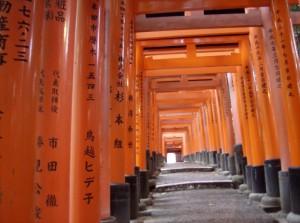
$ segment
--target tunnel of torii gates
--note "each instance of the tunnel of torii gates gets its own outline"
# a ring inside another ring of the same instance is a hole
[[[280,205],[283,212],[288,213],[288,222],[298,222],[300,211],[300,129],[299,60],[294,31],[300,20],[300,13],[296,11],[298,0],[243,0],[235,1],[213,0],[19,0],[0,0],[0,223],[52,223],[113,222],[115,217],[121,222],[129,222],[129,218],[136,218],[138,199],[149,197],[149,179],[160,167],[166,155],[165,142],[170,134],[180,135],[183,140],[182,157],[187,161],[203,161],[208,165],[217,165],[233,175],[244,175],[244,184],[254,195],[263,194],[262,205]]]

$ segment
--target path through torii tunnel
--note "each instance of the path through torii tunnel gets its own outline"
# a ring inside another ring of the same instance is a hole
[[[240,0],[236,1],[214,0],[0,0],[0,223],[48,223],[165,222],[267,222],[275,219],[291,223],[300,223],[300,2],[296,0]]]

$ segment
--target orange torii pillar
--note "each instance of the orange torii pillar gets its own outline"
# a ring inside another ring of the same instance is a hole
[[[218,130],[215,116],[214,107],[214,98],[212,94],[211,95],[211,96],[209,100],[208,99],[207,108],[208,108],[207,113],[208,120],[209,126],[209,132],[211,140],[211,144],[210,149],[208,154],[209,160],[209,164],[212,165],[216,165],[216,156],[217,150],[219,147],[219,141],[217,131]]]
[[[218,125],[218,130],[217,128],[220,138],[220,146],[217,151],[216,157],[217,167],[220,168],[221,168],[221,163],[223,155],[222,150],[224,150],[226,144],[226,140],[224,132],[224,122],[223,118],[224,118],[222,115],[223,109],[220,96],[221,90],[220,88],[214,90],[215,98],[217,113],[217,120],[219,124]],[[223,167],[223,162],[222,165]]]
[[[222,80],[222,86],[219,92],[219,95],[215,96],[219,99],[220,103],[220,106],[219,104],[220,109],[221,117],[223,121],[222,123],[223,127],[223,135],[225,150],[225,162],[226,170],[230,172],[231,176],[236,174],[235,160],[234,153],[233,148],[234,150],[234,138],[232,122],[231,104],[230,97],[229,88],[227,78],[224,74]]]
[[[143,129],[142,117],[143,113],[142,112],[143,106],[142,101],[143,91],[143,71],[142,73],[143,61],[142,52],[143,50],[139,42],[137,41],[135,45],[136,46],[135,63],[135,88],[136,92],[135,94],[136,102],[135,100],[136,120],[136,166],[140,168],[141,170],[145,170],[146,168],[146,153],[142,146],[142,127]]]
[[[152,174],[156,175],[158,174],[157,169],[157,164],[158,156],[155,139],[155,134],[156,130],[155,128],[157,120],[157,116],[158,110],[157,111],[156,93],[155,91],[151,91],[150,94],[150,105],[149,130],[150,130],[149,137],[150,152],[151,169],[152,167]]]
[[[245,78],[241,71],[241,68],[239,68],[237,73],[232,76],[234,85],[235,87],[235,95],[237,99],[238,111],[239,115],[240,125],[242,136],[242,143],[243,161],[241,164],[244,177],[244,182],[247,184],[242,184],[239,189],[243,192],[248,192],[252,187],[250,171],[249,171],[252,165],[252,154],[250,142],[250,131],[249,126],[248,103],[249,103],[246,99],[245,84],[244,80]]]
[[[140,43],[136,41],[136,103],[137,121],[136,125],[137,133],[136,131],[137,136],[136,138],[137,144],[136,153],[136,163],[140,170],[140,198],[148,198],[149,194],[149,187],[148,180],[149,176],[148,167],[148,161],[149,159],[147,155],[149,151],[147,147],[147,137],[148,131],[146,118],[147,118],[149,95],[148,91],[149,91],[148,79],[143,77],[143,49]]]
[[[200,140],[200,136],[198,127],[197,118],[196,114],[192,115],[194,116],[192,120],[192,123],[193,133],[195,137],[195,146],[193,152],[193,162],[196,162],[197,160],[197,153],[199,150]]]
[[[218,114],[218,120],[220,124],[220,131],[219,129],[220,138],[222,139],[222,143],[220,148],[219,149],[218,158],[219,162],[218,165],[221,169],[225,171],[229,171],[229,161],[228,163],[229,158],[229,154],[228,143],[230,139],[228,138],[226,120],[224,108],[225,104],[224,100],[225,94],[225,89],[224,80],[222,80],[222,86],[218,89],[216,97],[216,101],[218,104],[217,110]]]
[[[249,44],[249,40],[243,40],[240,44],[242,64],[242,71],[245,78],[244,80],[245,84],[244,88],[245,88],[246,97],[248,114],[249,130],[252,159],[252,165],[248,166],[249,174],[251,181],[252,186],[251,191],[252,192],[248,198],[259,201],[262,197],[266,190],[265,186],[264,169],[264,157],[265,157],[263,144],[261,136],[260,128],[257,109],[257,101],[254,88],[254,83],[251,69],[250,65]]]
[[[287,126],[288,140],[288,151],[290,160],[288,172],[289,172],[289,182],[291,211],[287,218],[289,222],[300,222],[300,195],[299,191],[300,183],[300,125],[300,106],[299,83],[299,60],[295,43],[289,10],[288,0],[272,0],[271,2],[276,48],[278,55],[280,71],[281,86],[281,90],[283,97],[283,104],[285,121]]]
[[[241,176],[242,175],[243,175],[244,164],[242,143],[241,134],[241,125],[239,119],[238,104],[237,97],[235,93],[236,89],[235,87],[233,75],[235,75],[231,73],[227,74],[228,85],[230,97],[231,107],[232,117],[232,121],[234,140],[234,153],[236,164],[236,174]]]
[[[210,128],[208,120],[207,109],[206,104],[204,104],[200,107],[203,119],[203,126],[206,142],[206,146],[205,150],[203,154],[203,163],[204,165],[208,165],[209,163],[209,158],[208,151],[209,151],[212,144],[210,136]]]
[[[100,113],[102,108],[101,107],[102,94],[101,89],[101,83],[103,72],[103,65],[104,35],[105,31],[104,22],[104,1],[98,0],[79,0],[77,5],[78,9],[77,14],[76,40],[75,45],[77,50],[75,56],[75,62],[73,84],[71,144],[71,181],[70,192],[70,222],[78,223],[86,221],[89,222],[97,222],[101,219],[100,194],[100,160],[104,158],[101,156],[101,142],[102,138],[100,138],[102,129]]]
[[[38,82],[36,86],[38,93],[38,97],[36,105],[36,131],[35,135],[36,145],[34,189],[35,191],[34,212],[35,222],[70,222],[70,152],[72,90],[72,83],[74,59],[74,47],[76,7],[76,1],[68,0],[64,2],[58,2],[51,4],[45,1],[38,1],[43,7],[41,17],[37,19],[42,21],[42,28],[39,36],[41,40],[40,45],[39,65],[36,72]]]
[[[202,141],[202,147],[201,147],[199,160],[202,165],[204,162],[204,155],[206,151],[207,145],[206,133],[205,128],[206,130],[203,116],[203,113],[202,106],[200,106],[198,114],[199,114],[199,118],[200,132],[200,137]]]
[[[198,142],[198,147],[196,153],[196,161],[199,162],[200,162],[200,155],[204,147],[203,135],[201,127],[201,122],[200,118],[201,118],[199,110],[195,115],[196,115],[196,121],[195,119],[197,132]]]
[[[273,118],[274,115],[271,109],[270,92],[270,86],[267,80],[266,70],[264,56],[265,49],[263,43],[262,28],[250,28],[250,41],[252,54],[254,77],[255,75],[256,94],[259,116],[261,125],[265,156],[265,178],[267,195],[263,197],[262,202],[262,206],[265,208],[280,208],[278,173],[281,169],[280,165],[280,161],[279,148],[276,138],[274,125]]]
[[[33,182],[35,163],[36,138],[34,137],[35,131],[35,115],[36,109],[35,105],[38,91],[35,90],[35,72],[39,63],[41,23],[40,18],[43,6],[36,1],[10,1],[1,1],[0,14],[1,21],[0,36],[0,133],[0,222],[34,222],[33,205],[33,199],[35,191]]]
[[[130,222],[130,185],[125,182],[125,176],[126,172],[125,167],[126,162],[125,159],[128,148],[127,136],[128,100],[128,86],[127,82],[128,78],[128,73],[126,69],[126,65],[128,58],[127,51],[127,47],[129,47],[127,35],[128,34],[127,30],[128,26],[127,14],[130,9],[127,0],[114,0],[110,2],[110,8],[109,13],[111,21],[109,27],[110,37],[108,43],[110,46],[109,62],[110,66],[109,70],[110,76],[110,101],[111,105],[110,120],[110,146],[109,146],[111,153],[111,215],[117,218],[117,221]]]
[[[135,80],[135,29],[134,25],[133,4],[133,0],[128,0],[124,2],[126,10],[125,17],[125,64],[125,71],[127,90],[124,96],[124,101],[127,102],[127,106],[124,108],[125,112],[124,116],[125,130],[125,139],[124,143],[125,157],[125,180],[130,186],[130,219],[136,219],[138,212],[138,193],[140,184],[139,181],[139,168],[136,168],[135,134]]]
[[[264,34],[265,57],[267,68],[266,66],[267,74],[267,79],[270,86],[270,95],[272,110],[274,115],[272,116],[276,135],[275,138],[278,144],[280,152],[281,170],[279,174],[279,184],[281,204],[281,211],[284,213],[290,213],[290,196],[288,182],[289,153],[287,152],[288,146],[287,132],[287,128],[286,123],[282,114],[284,114],[283,102],[283,98],[281,93],[281,89],[282,85],[281,83],[279,62],[277,52],[276,54],[275,40],[273,28],[271,11],[269,7],[265,7],[260,9],[262,14]]]
[[[220,130],[222,129],[222,123],[220,119],[219,118],[220,113],[220,109],[218,101],[218,98],[216,94],[216,90],[211,90],[211,108],[212,116],[213,132],[215,136],[215,145],[214,149],[210,155],[211,155],[211,162],[213,166],[217,166],[217,155],[218,151],[222,146],[224,141],[221,134]]]

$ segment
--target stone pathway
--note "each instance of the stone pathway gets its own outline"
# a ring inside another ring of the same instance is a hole
[[[257,203],[253,203],[249,201],[246,195],[238,193],[238,191],[230,188],[214,189],[187,190],[161,193],[154,193],[153,206],[148,207],[146,211],[152,215],[142,219],[144,223],[270,223],[277,222],[260,208]],[[226,176],[219,175],[215,172],[191,172],[187,173],[179,173],[163,174],[158,177],[157,181],[157,185],[185,182],[190,181],[229,180]],[[198,164],[191,164],[181,163],[177,164],[171,166],[183,168]],[[164,168],[171,168],[169,164]]]

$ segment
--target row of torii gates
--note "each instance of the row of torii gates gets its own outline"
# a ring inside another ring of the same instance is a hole
[[[183,157],[190,161],[201,160],[211,165],[217,165],[235,175],[244,175],[244,181],[252,194],[266,194],[262,199],[265,205],[281,205],[282,210],[287,213],[289,222],[299,222],[300,208],[300,130],[299,59],[295,42],[292,23],[300,25],[300,13],[290,12],[289,5],[298,4],[297,0],[241,0],[237,1],[207,0],[0,0],[0,216],[0,222],[7,223],[53,222],[68,223],[77,223],[113,222],[113,214],[121,222],[128,222],[130,205],[132,218],[139,198],[146,198],[148,194],[148,179],[159,166],[167,153],[164,140],[171,134],[179,134],[184,138]],[[130,195],[133,202],[128,206],[124,200]]]

